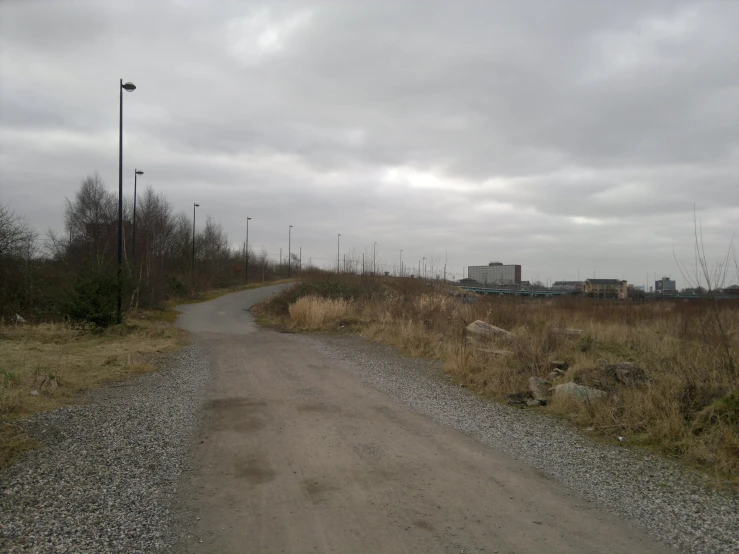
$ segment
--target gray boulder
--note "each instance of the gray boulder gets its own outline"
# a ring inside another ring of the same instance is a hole
[[[577,384],[572,382],[568,382],[560,385],[555,386],[553,390],[555,398],[567,398],[582,402],[589,401],[600,398],[605,397],[607,393],[601,390]]]
[[[549,393],[550,383],[543,379],[538,377],[533,376],[529,378],[529,389],[534,399],[537,400],[546,402],[549,398]]]

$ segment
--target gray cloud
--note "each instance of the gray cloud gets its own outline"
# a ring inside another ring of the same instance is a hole
[[[0,6],[0,198],[40,227],[61,227],[61,205],[85,175],[97,170],[112,189],[117,186],[117,78],[135,81],[139,90],[125,96],[125,175],[145,168],[144,180],[169,197],[176,209],[189,209],[193,201],[224,224],[234,243],[240,242],[246,215],[254,217],[254,239],[274,256],[286,246],[287,224],[295,224],[293,244],[303,245],[305,256],[331,263],[339,231],[345,249],[368,253],[376,240],[386,263],[396,263],[401,248],[410,265],[433,252],[446,252],[453,269],[497,259],[524,265],[524,278],[559,279],[593,274],[621,276],[643,284],[647,271],[677,275],[672,253],[691,261],[693,204],[697,205],[709,251],[715,258],[724,251],[739,222],[739,37],[734,30],[739,4],[716,1],[591,2],[587,0],[503,2],[300,2],[59,2],[3,2]]]

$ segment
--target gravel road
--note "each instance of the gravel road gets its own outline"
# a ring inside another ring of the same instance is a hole
[[[212,376],[193,452],[192,470],[185,475],[179,493],[183,532],[175,551],[181,554],[235,554],[271,552],[302,554],[307,552],[498,553],[546,552],[591,554],[638,553],[666,554],[669,550],[632,525],[582,499],[530,467],[460,431],[438,423],[361,380],[346,367],[353,354],[349,347],[344,358],[332,359],[300,336],[256,328],[244,310],[254,298],[249,292],[188,307],[180,321],[211,354]],[[413,379],[401,385],[412,392]],[[419,390],[423,397],[423,382],[418,380]]]
[[[643,528],[656,539],[680,552],[715,554],[736,554],[739,550],[739,498],[733,494],[717,492],[704,486],[698,474],[680,469],[677,465],[652,456],[615,446],[597,444],[562,422],[532,411],[524,411],[495,403],[486,402],[446,380],[438,363],[399,356],[394,349],[356,337],[300,336],[301,340],[357,375],[364,382],[389,394],[439,423],[465,432],[491,447],[502,451],[531,466],[580,495],[587,500],[620,516]]]
[[[172,543],[173,515],[172,505],[181,475],[186,466],[190,443],[210,375],[210,368],[206,352],[192,345],[180,352],[161,371],[95,391],[90,404],[69,407],[37,416],[28,423],[44,445],[0,476],[0,551],[5,553],[22,552],[65,553],[69,552],[126,553],[160,551]]]
[[[237,355],[190,346],[158,372],[93,392],[91,403],[36,416],[28,423],[44,445],[0,476],[0,552],[158,552],[174,549],[186,534],[210,537],[190,545],[196,551],[213,552],[230,537],[239,553],[245,525],[257,525],[262,537],[274,542],[287,538],[281,527],[258,527],[271,509],[292,534],[291,520],[302,510],[303,537],[311,537],[318,519],[354,518],[366,522],[363,541],[375,540],[391,531],[398,546],[414,532],[421,545],[432,526],[459,520],[459,529],[468,524],[460,509],[496,510],[501,524],[509,509],[513,520],[550,506],[557,491],[520,463],[497,458],[495,450],[526,464],[573,492],[572,500],[564,496],[553,528],[578,528],[571,513],[588,521],[581,533],[589,533],[603,521],[603,529],[621,529],[602,508],[645,529],[648,534],[679,552],[739,553],[739,497],[705,488],[700,476],[658,458],[618,447],[597,444],[563,423],[536,413],[487,402],[448,382],[438,363],[402,357],[392,348],[355,337],[284,335],[255,329],[243,307],[272,291],[246,292],[241,303],[228,298],[186,309],[182,320],[214,350],[228,345]],[[386,513],[403,522],[413,501],[423,508],[425,501],[415,498],[424,486],[424,494],[461,503],[438,516],[427,514],[414,530],[389,528]],[[367,508],[348,503],[347,492],[383,490]],[[493,530],[503,542],[507,529],[473,525],[461,536],[483,538]],[[241,466],[219,466],[237,447],[254,448]],[[493,450],[459,440],[437,424],[468,434]],[[488,497],[499,486],[512,494],[496,508]],[[435,481],[433,457],[442,454],[449,463]],[[205,445],[192,440],[205,412]],[[334,481],[322,488],[319,476],[326,467],[333,468]],[[471,480],[489,479],[472,497],[466,491]],[[471,477],[454,469],[460,459],[476,469]],[[548,531],[536,520],[526,541]],[[408,466],[412,445],[426,453]],[[186,511],[178,503],[189,494],[197,502]],[[342,531],[327,524],[323,531],[336,539]],[[207,510],[210,501],[213,513],[187,519],[196,510]],[[447,544],[451,527],[433,539]],[[396,409],[382,392],[408,407]],[[270,500],[275,492],[284,496],[281,506]],[[306,460],[312,443],[320,455]],[[487,467],[496,471],[486,477],[477,470]],[[522,551],[520,541],[504,551]],[[235,508],[259,505],[262,512]],[[389,503],[378,512],[375,505],[383,500]],[[383,447],[396,455],[380,457]],[[300,403],[284,396],[291,390]],[[238,327],[242,335],[224,335]],[[314,477],[303,475],[313,465]],[[256,462],[274,464],[266,470]],[[539,486],[539,498],[529,488]],[[340,481],[350,473],[354,481]],[[224,516],[241,523],[226,523]]]

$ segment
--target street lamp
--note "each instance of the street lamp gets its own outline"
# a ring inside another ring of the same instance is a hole
[[[289,233],[288,254],[288,278],[292,277],[291,276],[291,229],[294,227],[291,225],[289,225]]]
[[[128,92],[133,92],[136,88],[134,84],[129,82],[124,84],[121,78],[119,85],[119,92],[120,96],[119,107],[119,204],[118,237],[117,268],[117,305],[116,320],[119,325],[122,321],[122,287],[121,272],[122,256],[123,230],[122,217],[123,213],[122,158],[122,139],[123,93],[124,88]]]
[[[134,196],[133,219],[133,226],[132,249],[132,257],[135,264],[135,255],[136,233],[136,214],[137,192],[137,175],[143,175],[144,173],[143,171],[135,169],[135,177]]]
[[[245,261],[245,283],[248,282],[248,272],[249,250],[249,222],[251,219],[251,217],[247,217],[246,232],[246,238]]]
[[[339,232],[337,239],[337,274],[340,273],[340,239],[341,235]]]
[[[195,211],[197,207],[201,206],[195,202],[193,205],[193,227],[192,250],[192,275],[194,280],[195,264]]]

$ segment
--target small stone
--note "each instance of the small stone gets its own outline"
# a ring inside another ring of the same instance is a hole
[[[531,399],[526,402],[527,407],[533,407],[542,406],[546,404],[540,400],[535,399]]]
[[[549,393],[550,383],[543,379],[538,377],[533,376],[529,378],[529,390],[531,391],[533,398],[537,400],[546,401],[549,397]]]
[[[30,394],[32,396],[38,396],[39,394],[38,390],[34,390],[36,389],[32,390],[31,389]]]
[[[578,335],[582,335],[583,331],[579,329],[569,328],[554,328],[553,331],[564,335],[571,335],[569,336]]]
[[[605,369],[610,372],[616,381],[624,385],[634,386],[639,384],[646,380],[646,375],[642,368],[636,364],[631,362],[621,362],[621,363],[606,365]]]

